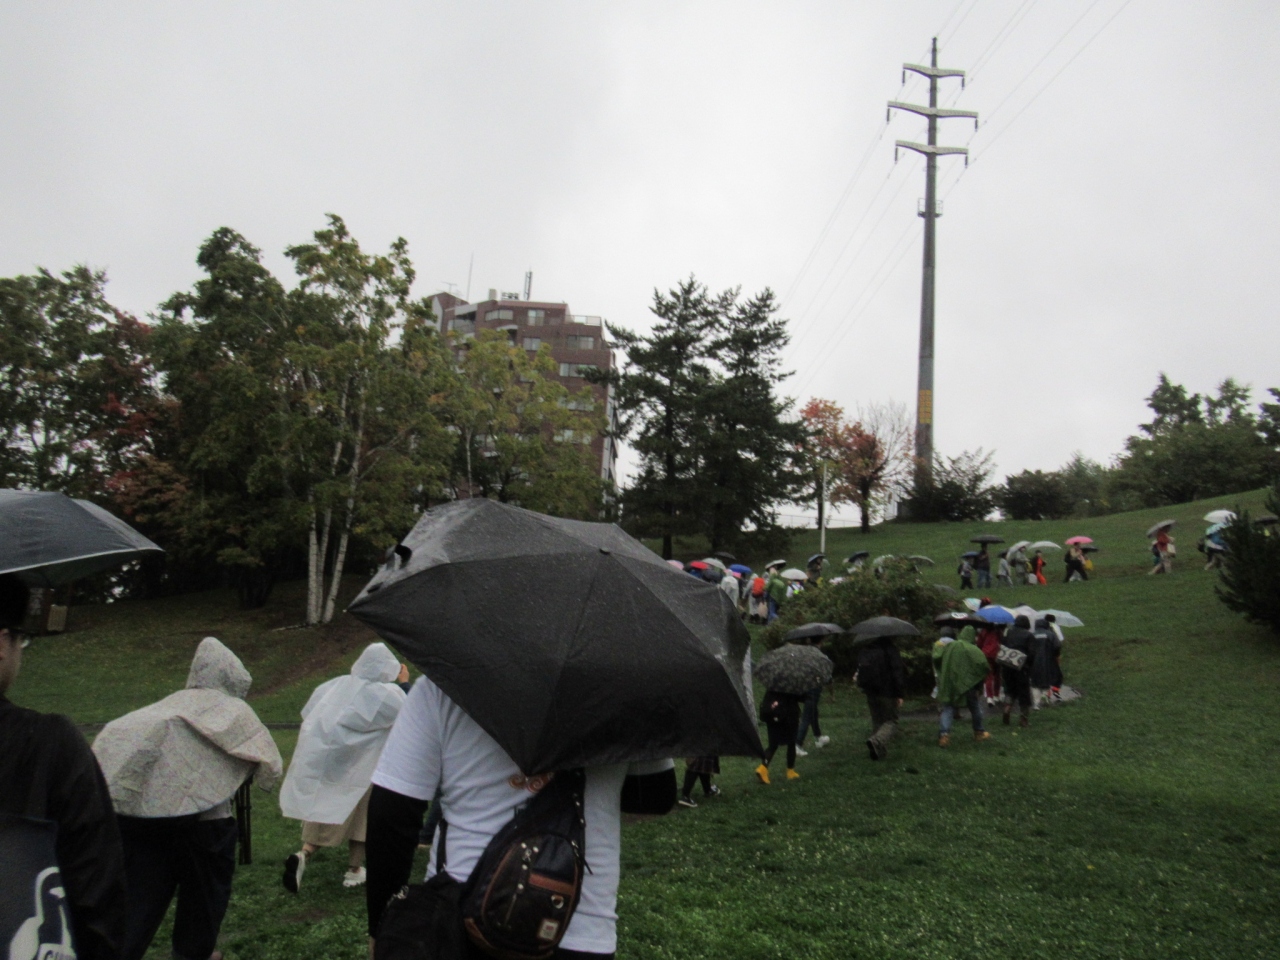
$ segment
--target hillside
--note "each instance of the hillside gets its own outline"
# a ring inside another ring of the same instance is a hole
[[[933,579],[955,585],[954,558],[976,531],[998,532],[1009,540],[1091,535],[1100,545],[1095,579],[1085,583],[993,590],[999,600],[1070,609],[1086,624],[1067,633],[1064,668],[1085,699],[1036,713],[1029,731],[992,724],[993,741],[974,745],[961,719],[952,748],[939,750],[927,703],[917,704],[885,764],[865,757],[866,708],[854,690],[839,683],[823,701],[823,726],[833,743],[800,761],[801,780],[764,788],[751,776],[751,760],[725,758],[719,798],[625,830],[619,957],[989,958],[1002,956],[1252,958],[1276,956],[1280,922],[1274,908],[1280,874],[1280,639],[1225,609],[1194,547],[1206,510],[1222,506],[1260,507],[1261,493],[1079,522],[926,525],[890,524],[863,537],[855,531],[829,531],[828,553],[922,553],[938,560]],[[242,655],[256,677],[252,702],[266,720],[290,722],[316,682],[344,669],[370,635],[346,617],[322,631],[284,628],[301,618],[300,585],[285,585],[265,611],[239,613],[231,593],[73,610],[71,634],[34,640],[13,697],[17,702],[66,712],[84,722],[105,720],[181,687],[190,655],[202,635],[217,634]],[[363,893],[340,889],[343,856],[334,850],[311,867],[302,897],[290,897],[279,886],[279,862],[298,845],[297,824],[281,819],[273,797],[259,795],[254,814],[256,863],[240,870],[221,945],[228,958],[362,957]],[[1149,577],[1145,528],[1166,516],[1177,518],[1181,553],[1173,576]],[[799,536],[787,556],[799,566],[816,547],[816,532]],[[287,757],[296,734],[277,731]],[[168,956],[163,932],[149,956]]]

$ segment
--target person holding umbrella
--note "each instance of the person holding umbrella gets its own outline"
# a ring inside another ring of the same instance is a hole
[[[960,590],[968,590],[973,588],[972,578],[974,570],[974,559],[979,555],[973,551],[968,551],[961,556],[957,572],[960,578]]]
[[[997,581],[1000,585],[1012,587],[1011,567],[1007,555],[1007,551],[1001,551],[999,555],[999,562],[997,570]]]
[[[881,616],[856,624],[852,632],[865,643],[859,650],[857,659],[856,682],[866,696],[873,731],[866,742],[871,760],[883,760],[887,755],[887,746],[897,733],[899,721],[899,711],[905,695],[905,667],[893,639],[898,636],[919,636],[919,630],[909,623],[893,617]]]
[[[1004,725],[1010,725],[1012,711],[1015,704],[1019,707],[1020,713],[1019,725],[1024,728],[1028,727],[1031,704],[1031,691],[1030,672],[1034,667],[1032,645],[1034,637],[1030,627],[1030,620],[1025,614],[1020,614],[1015,618],[1013,628],[1008,631],[1003,645],[1023,654],[1026,658],[1021,668],[1002,666],[1002,681],[1006,697],[1002,720]]]
[[[983,542],[973,562],[973,566],[976,573],[978,589],[989,589],[991,585],[991,559],[987,543]]]
[[[28,956],[71,956],[53,950],[69,946],[80,960],[117,960],[125,944],[127,907],[124,858],[117,822],[104,778],[86,740],[69,718],[15,706],[6,694],[18,676],[27,639],[22,629],[30,597],[29,588],[15,574],[0,575],[0,863],[4,867],[0,888],[0,941],[10,957],[21,956],[20,929],[37,930],[41,936],[31,941]],[[62,894],[38,922],[48,897],[41,897],[41,877],[48,881],[50,868]],[[63,929],[63,917],[71,928]]]
[[[768,734],[768,743],[761,763],[755,771],[760,783],[769,784],[769,765],[779,746],[786,748],[787,780],[799,779],[799,774],[794,770],[797,751],[797,727],[800,717],[800,703],[809,691],[830,681],[834,665],[816,646],[788,642],[764,655],[754,668],[755,677],[766,689],[759,717],[765,723]],[[809,624],[787,634],[789,640],[808,640],[814,637],[843,632],[836,624]]]
[[[1169,531],[1177,522],[1171,519],[1160,522],[1147,531],[1147,536],[1152,539],[1153,566],[1148,574],[1171,574],[1173,557],[1176,553],[1176,548]]]

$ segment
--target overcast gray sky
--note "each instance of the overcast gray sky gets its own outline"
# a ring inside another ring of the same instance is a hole
[[[922,139],[923,122],[901,115],[885,128],[885,100],[924,98],[921,82],[900,89],[901,63],[925,57],[930,36],[941,30],[941,64],[972,71],[962,96],[950,80],[942,103],[979,111],[985,126],[945,120],[941,142],[972,147],[972,162],[940,160],[945,207],[939,230],[936,441],[941,452],[994,448],[1001,473],[1059,466],[1074,450],[1107,461],[1146,413],[1143,402],[1161,371],[1199,391],[1231,374],[1261,390],[1280,385],[1275,309],[1280,287],[1280,192],[1276,188],[1280,6],[1272,0],[882,0],[776,3],[479,2],[97,3],[12,1],[0,7],[0,276],[85,262],[109,270],[112,301],[141,315],[194,279],[197,244],[222,224],[243,232],[286,275],[283,247],[307,238],[329,210],[341,214],[368,248],[408,237],[423,295],[453,281],[480,299],[489,287],[516,290],[532,268],[534,294],[636,328],[648,326],[651,294],[692,272],[713,287],[775,288],[793,325],[790,392],[844,403],[915,400],[923,159],[906,152],[895,166],[893,139]]]

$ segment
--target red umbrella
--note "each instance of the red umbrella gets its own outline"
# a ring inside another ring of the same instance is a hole
[[[1065,542],[1069,545],[1080,545],[1089,544],[1093,543],[1092,538],[1085,536],[1078,536],[1067,539]]]
[[[708,570],[710,565],[702,561],[694,561],[688,564],[689,568],[697,570]]]

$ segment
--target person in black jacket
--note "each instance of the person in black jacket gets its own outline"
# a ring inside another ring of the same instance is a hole
[[[5,695],[19,673],[25,639],[21,631],[30,592],[14,575],[0,576],[0,824],[16,830],[37,821],[52,821],[58,827],[54,846],[74,952],[80,960],[114,960],[122,954],[127,910],[123,851],[113,809],[104,778],[86,740],[68,718],[17,707]],[[48,928],[62,925],[56,918],[34,916],[23,924],[41,929],[34,948],[58,942]],[[6,865],[0,888],[0,898],[21,896],[20,905],[31,899],[31,890],[18,889]],[[15,957],[16,940],[0,945],[6,956]],[[0,863],[10,864],[9,853],[0,846]]]
[[[1003,724],[1010,725],[1013,706],[1017,703],[1020,709],[1020,727],[1028,727],[1031,702],[1031,676],[1036,667],[1036,653],[1033,633],[1030,628],[1030,619],[1024,615],[1018,615],[1015,620],[1013,628],[1008,631],[1003,641],[1003,645],[1028,655],[1022,669],[1014,669],[1007,666],[1002,667],[1002,684],[1007,699],[1003,711]]]
[[[866,742],[872,760],[884,759],[887,754],[887,746],[898,730],[899,711],[905,692],[905,672],[901,656],[891,637],[881,637],[862,647],[858,654],[857,681],[866,696],[871,717],[873,732]]]
[[[788,780],[798,779],[800,775],[795,769],[797,750],[796,738],[800,715],[801,697],[794,695],[771,690],[766,692],[761,706],[760,717],[765,724],[768,735],[768,743],[760,765],[754,770],[760,782],[767,785],[771,782],[769,776],[769,765],[777,749],[784,746],[786,750],[786,776]]]

